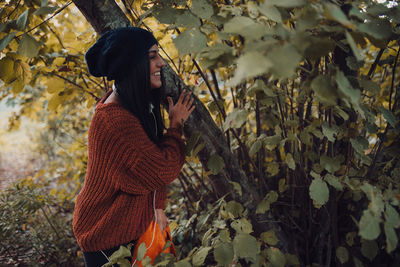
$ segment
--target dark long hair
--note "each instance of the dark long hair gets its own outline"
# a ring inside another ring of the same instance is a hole
[[[162,137],[164,126],[160,109],[160,103],[163,90],[163,85],[161,88],[153,89],[151,88],[150,79],[150,67],[149,58],[146,54],[141,60],[137,61],[128,73],[128,75],[124,75],[124,77],[115,80],[115,85],[117,90],[117,94],[121,105],[139,119],[145,131],[150,139],[157,145]],[[154,106],[153,111],[153,115],[150,111],[150,102]]]

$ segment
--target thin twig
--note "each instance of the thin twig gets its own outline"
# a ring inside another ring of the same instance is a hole
[[[70,1],[70,2],[66,4],[55,12],[53,15],[44,21],[35,26],[27,31],[15,37],[17,38],[23,35],[24,34],[28,33],[32,31],[37,28],[46,23],[57,15],[71,4],[72,4],[72,1]]]

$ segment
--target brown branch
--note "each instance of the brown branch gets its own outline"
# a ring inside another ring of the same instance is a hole
[[[70,80],[58,74],[54,73],[51,73],[55,76],[66,81],[71,84],[72,84],[77,87],[81,89],[85,92],[87,93],[96,99],[96,102],[99,98],[96,96],[91,92],[87,90],[82,86],[73,81]]]
[[[397,63],[399,56],[400,51],[400,47],[399,46],[398,50],[394,63],[393,69],[392,70],[392,74],[391,85],[389,97],[389,110],[391,110],[392,95],[393,93],[395,77],[397,65]]]
[[[385,49],[386,48],[382,48],[378,53],[377,57],[376,57],[374,62],[371,66],[368,72],[367,77],[369,79],[371,79],[371,77],[375,70],[378,64],[380,59],[382,56]]]

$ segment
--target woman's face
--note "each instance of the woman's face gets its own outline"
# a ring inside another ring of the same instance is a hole
[[[162,86],[161,75],[161,69],[165,64],[164,60],[160,57],[158,48],[156,44],[149,49],[150,73],[150,80],[151,88],[159,88]]]

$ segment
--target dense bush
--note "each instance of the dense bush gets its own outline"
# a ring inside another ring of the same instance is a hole
[[[33,266],[83,266],[83,259],[79,257],[77,244],[72,232],[72,218],[73,202],[66,200],[62,201],[53,196],[44,187],[35,185],[30,178],[24,180],[10,187],[0,194],[0,265]]]

